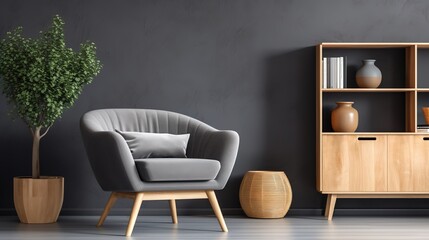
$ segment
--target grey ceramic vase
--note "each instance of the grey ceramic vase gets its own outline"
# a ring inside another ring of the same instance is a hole
[[[356,72],[356,81],[358,86],[362,88],[376,88],[380,85],[382,78],[382,74],[379,68],[374,64],[376,60],[370,59],[365,59],[367,60],[362,60],[363,64],[360,69]]]

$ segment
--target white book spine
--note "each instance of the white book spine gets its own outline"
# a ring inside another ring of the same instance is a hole
[[[335,87],[334,84],[334,62],[333,58],[328,59],[330,60],[330,77],[329,75],[330,81],[330,88],[334,88]]]
[[[339,77],[340,75],[339,80],[340,86],[338,87],[343,88],[344,88],[344,73],[343,75],[344,67],[344,59],[345,58],[341,57],[339,59]]]
[[[337,58],[333,58],[334,62],[334,88],[338,88],[338,65],[337,65],[338,63]]]
[[[335,61],[335,88],[340,88],[340,78],[339,80],[340,76],[338,74],[339,70],[338,72],[339,68],[338,70],[339,66],[338,63],[338,59],[336,56]]]
[[[341,88],[340,79],[340,73],[339,75],[340,69],[340,61],[338,60],[341,60],[337,57],[336,59],[337,63],[337,88]]]
[[[323,63],[323,68],[322,68],[323,73],[322,77],[323,76],[322,88],[327,88],[327,58],[325,58],[327,57],[323,58],[322,65]]]
[[[329,88],[334,88],[334,63],[333,58],[328,58],[329,64],[329,73],[328,77],[329,81]]]

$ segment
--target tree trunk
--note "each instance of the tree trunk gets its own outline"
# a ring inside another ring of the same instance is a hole
[[[41,137],[40,135],[41,127],[36,127],[34,130],[33,137],[32,156],[32,178],[40,178],[40,161],[39,154],[40,150],[39,145],[40,147],[40,141]]]

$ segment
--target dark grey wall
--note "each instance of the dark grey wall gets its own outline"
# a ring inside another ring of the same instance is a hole
[[[294,194],[292,209],[321,209],[325,200],[315,189],[315,56],[314,45],[324,41],[398,41],[429,42],[429,1],[337,1],[235,0],[177,0],[105,1],[85,0],[75,1],[41,0],[37,1],[3,0],[0,4],[0,36],[19,25],[23,26],[26,34],[33,36],[50,24],[53,15],[59,13],[66,22],[66,37],[71,47],[76,48],[79,43],[89,39],[97,44],[98,54],[104,65],[102,72],[85,90],[74,106],[56,123],[42,143],[42,174],[65,176],[65,212],[97,210],[104,205],[108,195],[98,187],[87,160],[80,137],[78,122],[81,115],[91,109],[121,107],[166,109],[186,114],[206,122],[219,129],[234,129],[241,135],[241,144],[236,166],[229,183],[224,191],[217,193],[223,209],[239,209],[238,190],[242,176],[250,169],[285,170],[291,182]],[[12,176],[30,175],[30,133],[19,120],[14,122],[7,115],[8,107],[4,98],[0,96],[0,210],[13,208],[12,191]],[[338,208],[427,208],[429,204],[427,200],[340,200]],[[179,209],[198,209],[210,207],[205,201],[179,203]],[[146,203],[145,209],[167,208],[167,203]]]

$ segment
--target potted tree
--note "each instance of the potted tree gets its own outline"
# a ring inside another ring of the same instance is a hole
[[[56,222],[62,206],[64,181],[63,177],[49,177],[40,175],[40,167],[39,149],[40,141],[48,132],[50,128],[66,109],[70,108],[81,92],[84,85],[88,84],[100,72],[102,65],[96,57],[96,48],[94,43],[87,42],[80,45],[80,50],[76,52],[66,46],[63,27],[64,23],[57,14],[53,19],[52,26],[45,32],[41,32],[38,38],[26,38],[22,36],[22,26],[9,33],[0,41],[0,73],[2,90],[12,107],[11,112],[23,120],[30,130],[33,138],[32,155],[32,177],[14,177],[14,202],[17,213],[21,222],[26,223],[47,223]]]

